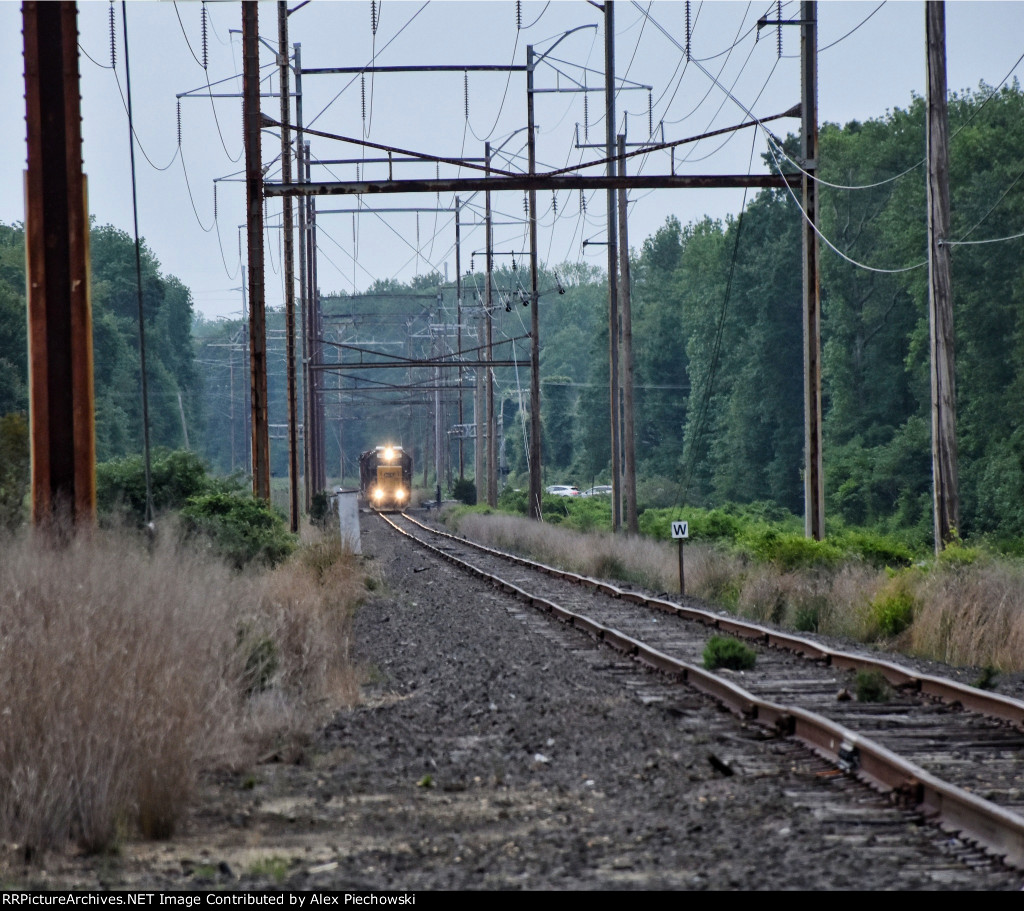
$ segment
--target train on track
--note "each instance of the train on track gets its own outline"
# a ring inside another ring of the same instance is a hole
[[[382,445],[361,453],[359,458],[360,476],[360,493],[366,505],[379,512],[397,512],[407,508],[412,490],[413,465],[412,456],[400,446]]]

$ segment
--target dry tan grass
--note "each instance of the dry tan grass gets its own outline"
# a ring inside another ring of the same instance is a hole
[[[522,517],[496,514],[486,515],[467,513],[459,519],[458,531],[471,539],[499,548],[530,556],[580,574],[600,578],[616,578],[642,585],[650,589],[679,592],[677,548],[648,538],[616,536],[604,532],[583,534],[575,530],[548,523],[540,523]]]
[[[959,665],[988,666],[1003,672],[1018,672],[1024,670],[1024,574],[1019,567],[990,563],[955,569],[943,569],[922,577],[917,590],[917,606],[909,635],[910,649],[915,653]]]
[[[0,578],[0,713],[4,721],[0,749],[0,823],[6,836],[34,852],[61,843],[70,835],[88,850],[108,847],[131,816],[154,836],[170,832],[193,787],[198,766],[230,755],[234,748],[232,703],[236,692],[233,614],[249,596],[228,570],[159,542],[151,554],[127,535],[83,534],[60,547],[38,536],[7,542]]]
[[[134,535],[93,531],[56,544],[40,534],[0,542],[0,779],[0,839],[18,845],[28,858],[73,840],[89,851],[107,850],[133,826],[149,837],[168,837],[188,804],[201,769],[245,762],[270,736],[279,744],[287,732],[304,729],[330,705],[354,700],[358,685],[349,661],[349,624],[353,603],[364,588],[354,558],[323,541],[301,550],[294,560],[272,573],[244,577],[200,555],[176,547],[174,534],[163,535],[148,548]],[[252,656],[252,630],[257,630],[276,660],[259,698],[247,698],[246,660]],[[278,719],[268,724],[269,703]]]
[[[267,687],[256,693],[249,706],[249,731],[262,750],[284,744],[290,749],[307,736],[325,713],[358,700],[360,673],[351,660],[351,614],[366,589],[358,558],[344,548],[333,530],[311,538],[292,560],[267,575],[254,611],[245,614],[243,621],[248,648],[262,641],[273,642],[273,669]]]
[[[783,571],[770,565],[754,564],[722,549],[688,542],[685,552],[685,592],[758,621],[865,642],[882,639],[880,619],[873,603],[891,582],[886,572],[860,563],[848,563],[834,570]],[[903,582],[912,588],[916,605],[911,628],[887,644],[908,649],[911,653],[957,665],[988,666],[1006,672],[1024,671],[1024,571],[1012,564],[992,561],[908,573]],[[467,514],[460,518],[458,530],[469,538],[591,576],[630,580],[656,591],[679,592],[677,546],[642,538],[582,533],[571,529],[512,516]]]

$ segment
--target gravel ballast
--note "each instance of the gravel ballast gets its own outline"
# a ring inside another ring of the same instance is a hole
[[[394,535],[376,517],[363,515],[364,568],[381,584],[355,616],[355,655],[368,675],[360,706],[340,711],[297,762],[267,762],[250,774],[211,776],[182,834],[169,843],[132,843],[115,859],[58,858],[43,871],[8,871],[7,885],[177,889],[492,890],[1020,890],[1024,878],[834,771],[811,754],[726,714],[710,702],[647,673]]]

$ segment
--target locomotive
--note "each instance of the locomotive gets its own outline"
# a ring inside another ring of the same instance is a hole
[[[361,496],[370,507],[381,512],[401,511],[407,507],[412,489],[413,466],[412,457],[399,446],[386,445],[362,452],[359,458]]]

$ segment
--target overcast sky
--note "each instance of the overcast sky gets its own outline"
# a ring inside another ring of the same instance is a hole
[[[238,236],[245,212],[240,97],[221,97],[241,92],[240,3],[207,2],[207,40],[204,54],[200,2],[132,2],[126,4],[133,108],[140,147],[136,152],[140,231],[163,267],[191,288],[198,311],[211,318],[240,314],[242,279]],[[604,142],[603,94],[564,89],[603,86],[604,37],[600,10],[582,0],[521,3],[493,0],[378,3],[374,31],[369,0],[314,0],[290,16],[290,42],[300,44],[303,68],[377,65],[524,64],[528,44],[545,58],[536,75],[536,95],[539,168],[556,168],[601,157],[601,151],[577,146]],[[775,27],[756,34],[758,17],[776,18],[774,3],[691,2],[691,62],[685,62],[686,3],[615,2],[617,122],[632,143],[645,141],[652,121],[657,139],[676,140],[743,121],[748,110],[760,118],[785,111],[800,100],[798,26],[783,27],[780,58]],[[525,171],[525,74],[304,75],[304,123],[322,131],[445,157],[482,157],[485,140],[510,159],[496,165]],[[881,116],[924,92],[924,5],[920,2],[835,2],[819,2],[819,120],[839,123]],[[420,208],[420,213],[325,212],[319,217],[320,287],[324,291],[363,291],[376,279],[406,279],[435,270],[455,279],[453,194],[321,198],[319,210]],[[132,233],[132,220],[122,4],[115,3],[115,70],[111,68],[110,4],[101,0],[79,3],[84,160],[94,218]],[[1001,83],[1011,72],[1019,77],[1024,53],[1024,2],[952,2],[947,4],[948,81],[951,91]],[[11,100],[0,107],[0,222],[23,221],[24,97],[20,2],[0,0],[0,77]],[[605,223],[604,194],[586,194],[585,211],[578,191],[538,194],[540,257],[550,265],[581,260],[603,269],[606,249],[582,241],[602,239]],[[741,210],[743,190],[638,191],[631,196],[630,245],[636,248],[672,214],[685,223],[709,215],[720,219]],[[676,173],[721,174],[763,171],[764,136],[745,130],[676,150]],[[522,193],[495,194],[497,264],[527,251]],[[280,201],[268,202],[267,302],[280,306]],[[462,263],[483,247],[482,199],[463,196]],[[313,136],[313,156],[323,160],[379,157],[376,151]],[[453,166],[395,164],[395,178],[456,176]],[[260,35],[277,46],[277,3],[259,3]],[[630,161],[631,172],[667,173],[671,163],[665,152]],[[314,180],[354,180],[355,164],[316,167]],[[279,137],[263,132],[264,162],[280,153]],[[359,176],[383,180],[387,166],[364,163]],[[776,133],[797,132],[797,120],[781,120],[771,126]],[[278,119],[279,99],[263,98],[263,110]],[[273,73],[273,53],[261,48],[264,73]],[[783,18],[798,18],[799,5],[782,3]],[[277,90],[277,73],[263,90]],[[280,178],[275,164],[267,179]]]

